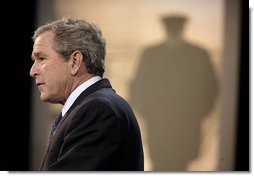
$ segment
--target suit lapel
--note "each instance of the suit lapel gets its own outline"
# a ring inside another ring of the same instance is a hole
[[[98,90],[102,88],[112,88],[112,87],[108,79],[103,78],[103,79],[100,80],[94,84],[89,87],[79,95],[70,108],[67,112],[64,117],[68,116],[66,115],[68,114],[83,100],[89,95]]]
[[[59,128],[66,118],[79,103],[89,95],[94,92],[102,88],[112,88],[112,87],[108,79],[103,78],[103,79],[100,80],[86,89],[86,90],[81,93],[70,108],[65,115],[64,115],[59,123],[57,128]],[[54,139],[55,135],[54,134],[48,144],[47,151],[48,152],[53,139]],[[41,167],[42,170],[43,166],[46,155],[45,155],[42,166]]]

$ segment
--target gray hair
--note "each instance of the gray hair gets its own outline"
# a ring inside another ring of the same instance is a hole
[[[80,51],[83,55],[85,59],[84,60],[86,67],[89,73],[97,75],[102,76],[105,70],[105,65],[104,63],[106,51],[105,49],[106,45],[105,39],[103,38],[101,30],[93,23],[82,19],[77,18],[63,17],[62,19],[46,24],[42,26],[35,30],[33,37],[32,36],[33,42],[40,35],[48,31],[54,32],[54,40],[53,49],[61,55],[67,60],[68,60],[71,55],[74,51]]]

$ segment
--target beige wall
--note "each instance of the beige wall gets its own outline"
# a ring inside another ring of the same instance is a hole
[[[218,86],[221,62],[221,56],[223,37],[223,11],[224,5],[222,0],[198,0],[192,1],[180,0],[176,1],[164,0],[141,0],[137,1],[133,0],[118,1],[114,0],[88,0],[84,1],[80,0],[74,0],[70,1],[62,0],[58,0],[55,4],[56,19],[64,15],[77,16],[97,23],[102,29],[107,41],[106,74],[104,76],[110,78],[114,87],[118,93],[128,100],[135,110],[142,129],[145,152],[145,170],[216,170],[218,162],[218,115],[216,103],[213,99],[215,88],[212,87]],[[185,15],[188,19],[184,33],[184,39],[195,45],[207,51],[208,57],[202,60],[209,60],[203,63],[198,57],[207,57],[192,52],[188,53],[190,49],[184,47],[182,51],[186,54],[176,56],[163,50],[161,54],[165,57],[170,57],[167,62],[161,55],[156,55],[157,59],[152,65],[156,65],[156,69],[141,60],[143,55],[148,57],[154,53],[143,54],[143,51],[148,47],[157,45],[167,40],[165,28],[161,22],[161,17],[174,14]],[[146,73],[146,77],[137,78],[138,71],[148,69],[151,74]],[[142,90],[144,92],[149,90],[147,80],[151,84],[158,84],[153,86],[154,92],[148,92],[141,95]],[[213,69],[210,73],[205,73],[200,67],[208,67],[209,63]],[[213,77],[211,74],[215,74],[217,83],[212,82]],[[138,111],[138,102],[144,106]],[[165,92],[160,98],[157,91]],[[172,57],[179,57],[178,61],[173,61]],[[188,77],[196,70],[196,75],[191,75],[195,78]],[[151,105],[146,101],[154,101],[155,103]],[[187,83],[176,84],[180,82],[180,79]],[[160,103],[167,104],[165,105],[155,106]],[[203,89],[207,89],[207,92],[200,92]],[[164,87],[168,87],[168,91],[163,90]],[[211,80],[211,82],[201,80],[203,79]],[[171,72],[175,68],[179,71]],[[148,106],[154,106],[153,110]],[[186,106],[191,107],[188,111]],[[202,83],[207,85],[202,87]],[[198,93],[196,89],[201,89]],[[147,97],[147,100],[141,97]],[[148,87],[140,87],[147,85]],[[194,106],[198,106],[195,110]],[[204,76],[199,77],[200,74]],[[157,81],[153,79],[162,80]]]

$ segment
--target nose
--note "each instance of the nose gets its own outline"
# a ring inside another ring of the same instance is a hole
[[[31,77],[36,77],[34,76],[38,75],[38,68],[37,70],[36,66],[35,62],[34,62],[30,70],[30,73],[29,73]]]

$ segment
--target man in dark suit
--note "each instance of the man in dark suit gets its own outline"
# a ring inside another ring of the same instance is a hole
[[[113,90],[108,79],[103,78],[104,69],[105,47],[105,41],[100,30],[97,26],[90,22],[76,18],[65,17],[59,20],[43,25],[36,30],[33,37],[34,42],[32,56],[33,64],[30,71],[30,75],[35,78],[36,84],[40,92],[40,97],[43,102],[58,103],[63,104],[63,109],[54,122],[49,141],[48,148],[41,167],[41,171],[144,171],[144,166],[143,149],[141,136],[139,126],[135,116],[129,104]]]

